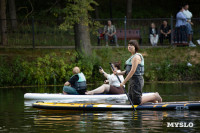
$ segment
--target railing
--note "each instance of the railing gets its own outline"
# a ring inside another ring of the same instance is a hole
[[[157,18],[139,19],[126,19],[126,17],[122,19],[113,19],[111,20],[113,25],[118,29],[123,29],[124,27],[124,30],[131,29],[140,29],[140,32],[142,40],[142,46],[151,46],[149,39],[149,29],[150,25],[152,22],[155,23],[156,27],[157,27],[159,32],[160,32],[160,27],[163,21],[166,20],[171,27],[171,32],[172,30],[171,37],[171,44],[169,44],[168,40],[164,40],[164,44],[159,46],[168,45],[172,45],[173,43],[173,32],[175,27],[176,21],[176,19],[172,17],[168,18]],[[200,18],[193,18],[192,21],[195,24],[192,26],[194,34],[193,35],[193,40],[195,44],[196,42],[197,41],[195,40],[200,39]],[[106,25],[108,19],[97,19],[102,25]],[[125,38],[124,42],[120,42],[122,46],[123,45],[127,45],[126,39]]]
[[[28,47],[33,48],[37,46],[74,46],[74,31],[72,30],[64,31],[60,29],[59,28],[59,24],[61,23],[56,20],[52,21],[53,20],[42,20],[34,19],[34,17],[30,18],[32,19],[20,20],[16,20],[18,21],[18,25],[16,29],[13,29],[11,25],[11,20],[9,19],[5,20],[1,20],[1,22],[3,21],[7,21],[7,32],[6,32],[8,43],[5,47],[9,46],[14,47]],[[151,23],[154,22],[159,30],[161,24],[163,20],[166,20],[171,27],[172,31],[173,31],[175,23],[175,19],[173,17],[167,18],[160,18],[138,19],[126,19],[126,17],[124,18],[116,18],[111,20],[117,29],[125,29],[123,30],[132,29],[140,29],[140,30],[142,41],[141,45],[144,46],[150,46],[149,39],[149,28]],[[192,21],[194,23],[193,28],[194,32],[193,39],[194,41],[200,38],[200,18],[193,18]],[[91,32],[90,39],[91,37],[91,42],[93,46],[97,46],[97,35]],[[99,21],[102,26],[106,25],[108,19],[95,19],[92,21]],[[118,42],[120,46],[126,46],[127,42],[126,35],[124,40],[119,40]],[[165,42],[164,40],[164,45],[170,45],[167,40]],[[173,39],[173,34],[171,34],[171,39]],[[104,39],[101,43],[105,43]]]

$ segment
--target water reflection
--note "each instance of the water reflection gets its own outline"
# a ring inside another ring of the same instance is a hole
[[[115,131],[135,132],[139,131],[146,132],[153,131],[151,132],[156,132],[163,131],[163,128],[171,130],[173,128],[167,128],[167,122],[174,122],[178,121],[178,122],[190,120],[190,122],[194,122],[195,126],[199,121],[200,115],[197,111],[144,111],[138,111],[134,112],[130,111],[120,111],[96,112],[92,112],[70,111],[48,111],[40,110],[36,116],[34,118],[34,123],[36,127],[41,126],[48,127],[52,129],[57,128],[55,127],[59,125],[65,127],[65,131],[70,131],[74,130],[79,131],[95,131],[99,130],[102,132],[117,132]],[[183,131],[185,132],[190,131],[193,129],[189,128],[184,128]],[[199,127],[194,127],[195,128],[192,130],[199,129]],[[174,129],[174,131],[178,130],[180,129]]]
[[[134,113],[131,111],[121,111],[99,112],[83,112],[77,111],[57,112],[36,110],[30,106],[34,101],[24,101],[24,93],[61,93],[62,87],[57,86],[55,87],[44,87],[22,88],[0,88],[0,132],[18,132],[22,133],[24,132],[28,133],[39,132],[46,133],[53,132],[64,132],[68,131],[73,132],[136,132],[200,132],[200,111],[146,111],[145,110],[137,111]],[[199,92],[200,83],[178,83],[166,84],[146,83],[143,92],[159,92],[162,97],[163,97],[163,101],[169,102],[170,101],[200,101],[200,90]],[[194,122],[194,128],[167,128],[167,122]],[[95,88],[94,86],[90,86],[89,90]],[[116,101],[110,101],[110,103],[115,103]],[[106,101],[97,101],[101,103]],[[118,102],[121,104],[120,99]],[[95,102],[93,101],[87,101],[90,102]]]

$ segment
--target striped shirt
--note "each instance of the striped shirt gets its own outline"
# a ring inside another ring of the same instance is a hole
[[[104,33],[112,34],[112,33],[116,32],[116,29],[114,25],[108,26],[106,25],[104,28]]]

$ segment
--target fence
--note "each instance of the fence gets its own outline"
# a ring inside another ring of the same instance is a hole
[[[4,47],[10,46],[14,47],[18,46],[25,47],[29,47],[33,48],[36,46],[74,46],[74,31],[72,30],[64,31],[58,28],[60,23],[56,20],[42,20],[34,19],[34,17],[30,18],[32,19],[18,20],[18,25],[16,29],[12,29],[11,22],[10,18],[7,21],[7,30],[6,34],[7,34],[8,45]],[[141,45],[145,46],[149,46],[150,45],[149,40],[149,28],[151,23],[153,22],[157,25],[158,30],[163,20],[166,20],[171,27],[173,32],[175,23],[175,19],[173,17],[169,18],[163,18],[141,19],[126,19],[126,17],[124,18],[119,18],[111,19],[112,23],[113,24],[114,24],[117,29],[125,29],[123,30],[132,29],[139,29],[141,35],[142,41]],[[200,18],[193,18],[192,20],[194,24],[193,28],[194,32],[193,40],[196,40],[200,38]],[[90,32],[91,44],[94,46],[98,45],[97,40],[97,35]],[[106,25],[108,19],[94,19],[94,21],[98,21],[100,22],[102,26]],[[125,39],[118,42],[120,46],[124,46],[127,45],[127,40],[125,36]],[[163,43],[166,45],[170,45],[167,40]],[[0,22],[5,21],[5,20],[1,20],[2,21]],[[104,43],[104,40],[101,41]]]

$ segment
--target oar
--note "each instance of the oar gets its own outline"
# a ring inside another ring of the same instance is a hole
[[[133,103],[130,98],[126,91],[126,90],[123,86],[124,91],[128,98],[128,99],[130,102],[132,106],[134,111],[136,111],[136,109],[134,107]],[[114,67],[113,67],[112,63],[109,63],[113,71],[114,71]],[[121,81],[118,75],[116,73],[117,78],[121,84]]]

